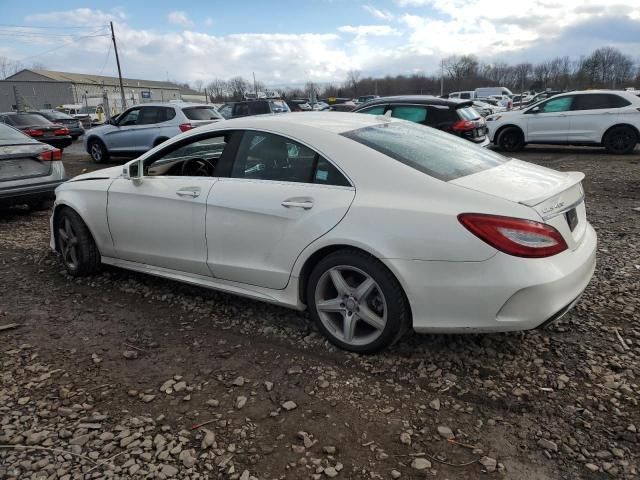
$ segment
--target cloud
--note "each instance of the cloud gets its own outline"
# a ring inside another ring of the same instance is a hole
[[[120,8],[115,8],[108,12],[86,8],[78,8],[66,11],[57,11],[45,13],[32,14],[25,17],[25,23],[36,23],[40,22],[57,26],[97,26],[108,23],[110,21],[122,21],[126,19],[124,11]]]
[[[212,26],[214,24],[214,20],[210,17],[207,17],[204,22],[205,25],[208,26]]]
[[[394,19],[394,15],[387,10],[377,8],[366,3],[363,7],[365,11],[366,11],[375,17],[382,20],[390,21]]]
[[[167,16],[167,18],[170,23],[187,27],[193,25],[193,22],[189,18],[185,11],[171,11]]]
[[[400,33],[393,28],[387,25],[364,25],[356,26],[346,25],[338,28],[338,31],[345,33],[349,33],[354,34],[361,37],[364,36],[384,36],[397,35]]]

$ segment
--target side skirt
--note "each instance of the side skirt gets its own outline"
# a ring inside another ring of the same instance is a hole
[[[307,307],[298,300],[298,277],[292,277],[284,290],[276,290],[236,283],[205,276],[178,271],[115,258],[102,256],[101,259],[102,263],[125,269],[152,275],[202,287],[229,293],[302,311]]]

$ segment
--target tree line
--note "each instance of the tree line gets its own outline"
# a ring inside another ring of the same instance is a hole
[[[595,88],[620,89],[628,87],[640,87],[640,62],[612,47],[601,47],[586,56],[575,59],[565,56],[557,57],[544,62],[509,64],[505,62],[484,63],[475,55],[452,55],[442,60],[441,72],[432,75],[416,74],[378,77],[363,77],[359,71],[353,70],[347,72],[347,78],[341,83],[316,84],[309,82],[303,87],[289,87],[274,89],[284,98],[310,98],[313,91],[318,98],[337,97],[353,98],[360,95],[375,94],[382,96],[406,94],[426,94],[439,95],[442,83],[444,93],[487,86],[505,86],[514,92],[554,90],[579,90]],[[190,86],[206,93],[213,102],[241,100],[246,92],[262,91],[264,87],[259,81],[254,88],[254,83],[238,75],[228,80],[216,79],[209,82],[197,81]]]

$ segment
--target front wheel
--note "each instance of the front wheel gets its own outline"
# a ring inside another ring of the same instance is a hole
[[[501,150],[508,152],[513,152],[522,150],[524,146],[524,136],[521,130],[517,128],[513,127],[509,127],[500,132],[497,139],[497,143]]]
[[[103,143],[100,140],[94,139],[89,141],[88,148],[89,152],[92,158],[95,163],[102,163],[108,161],[109,155],[108,151]]]
[[[63,265],[70,275],[75,276],[84,276],[93,274],[98,272],[100,268],[100,255],[97,247],[89,230],[79,215],[70,208],[64,207],[56,217],[55,226],[54,224],[57,247],[60,254]]]
[[[403,334],[410,322],[409,308],[400,284],[390,271],[378,260],[363,252],[355,250],[340,250],[329,255],[319,262],[313,270],[307,283],[306,299],[310,314],[328,340],[342,349],[360,353],[372,353],[387,347],[393,343]]]
[[[632,128],[624,126],[615,127],[608,132],[603,142],[607,151],[612,154],[626,154],[631,153],[634,149],[638,140],[636,133]]]

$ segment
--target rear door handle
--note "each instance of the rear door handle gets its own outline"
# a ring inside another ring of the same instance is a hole
[[[286,208],[301,208],[307,210],[313,208],[313,200],[306,198],[292,198],[282,201],[281,205]]]
[[[199,196],[201,191],[199,187],[187,187],[177,190],[176,194],[181,197],[190,197],[195,198]]]

